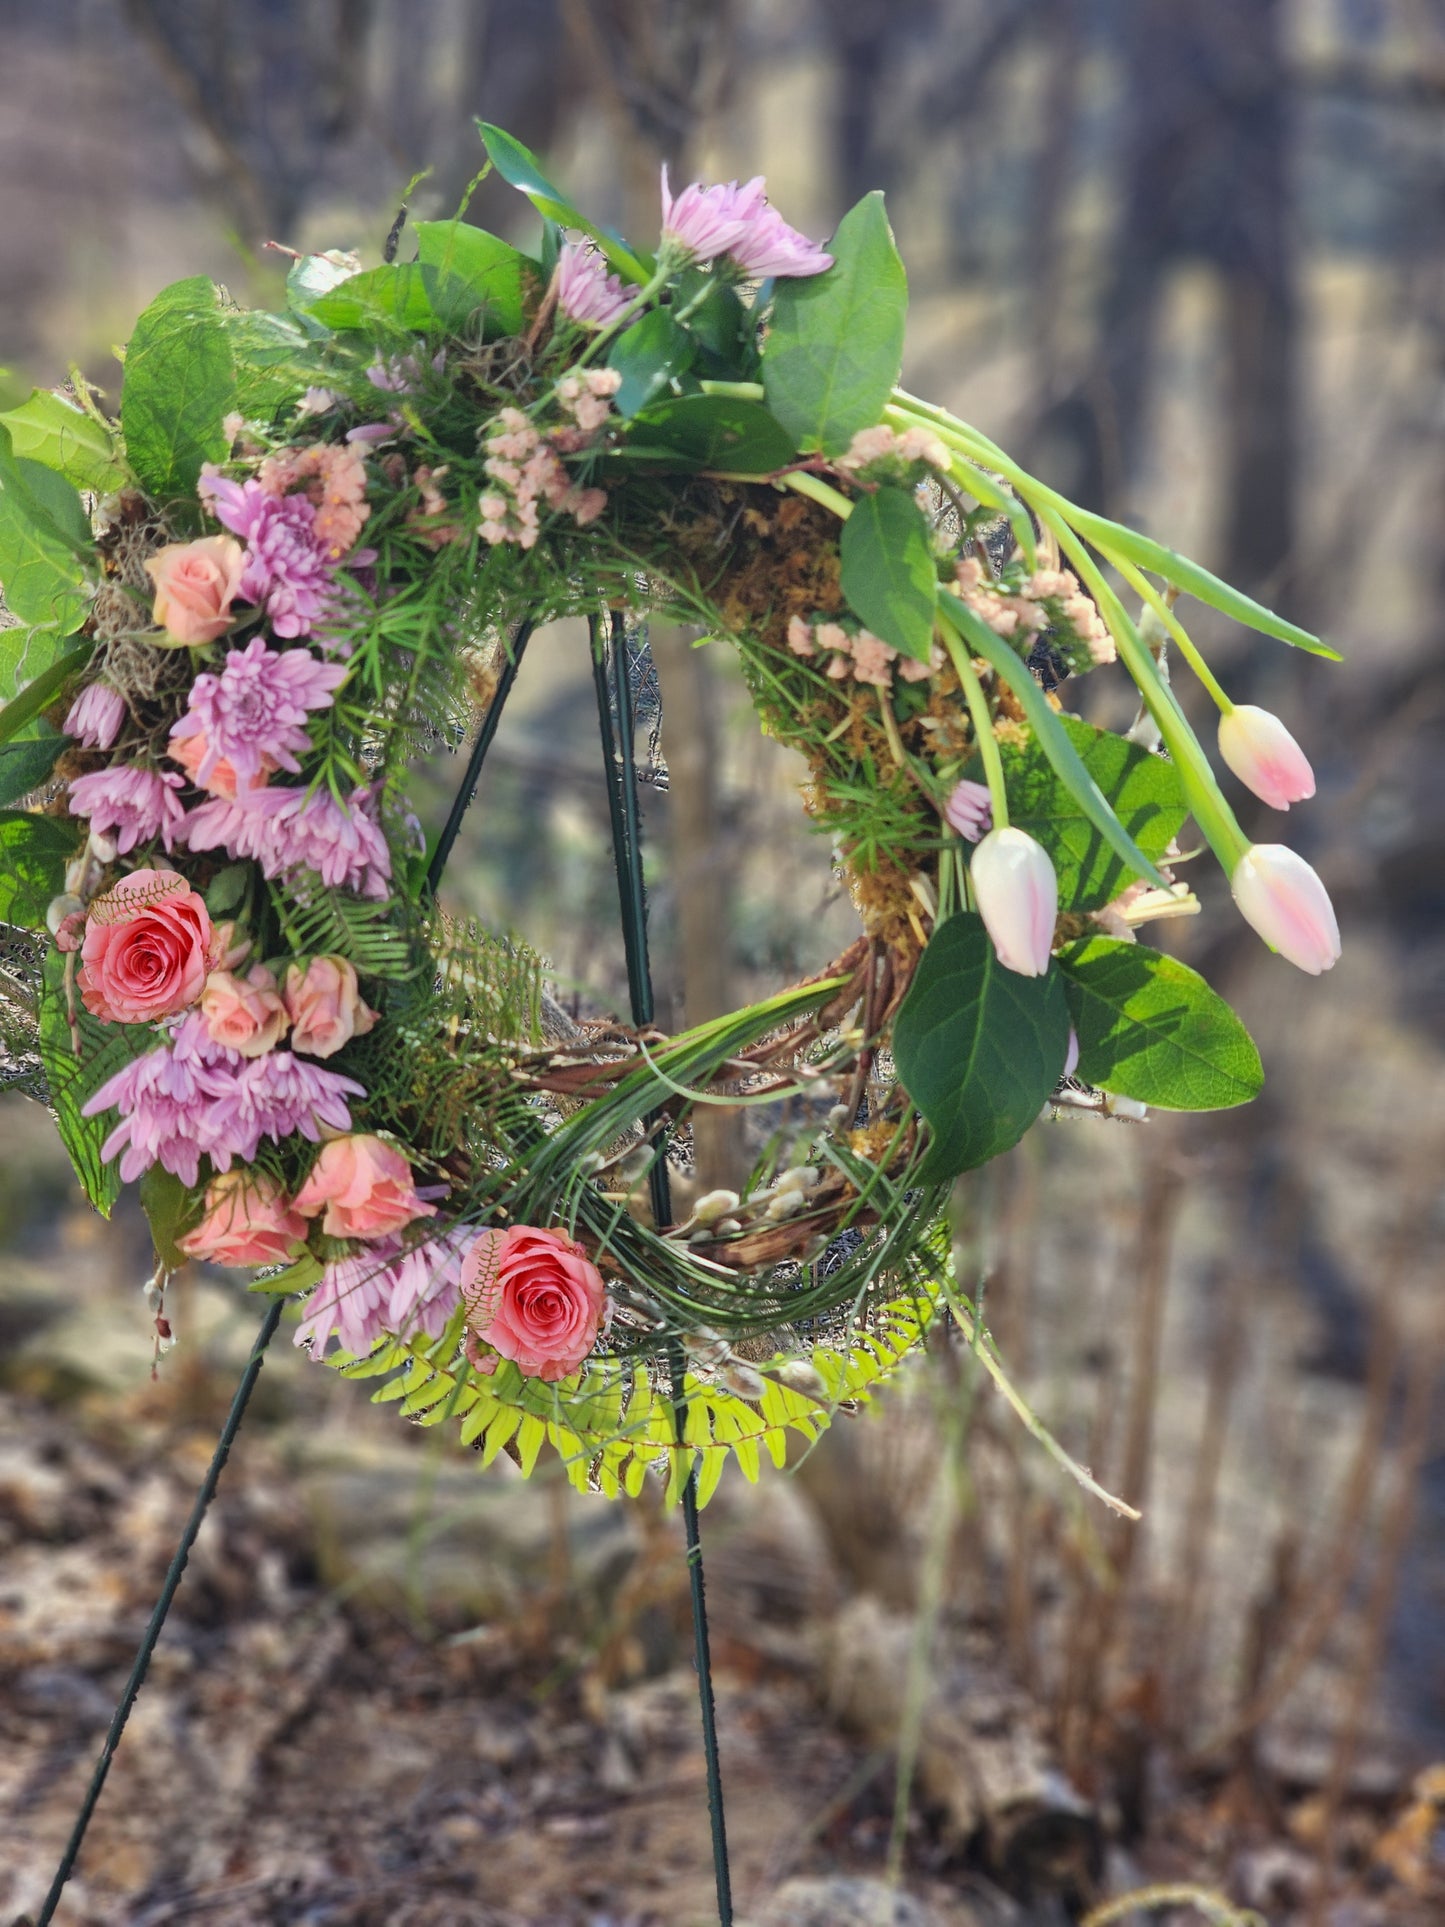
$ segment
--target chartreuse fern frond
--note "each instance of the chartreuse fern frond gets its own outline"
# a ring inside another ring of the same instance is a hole
[[[463,1324],[459,1313],[439,1339],[383,1337],[363,1358],[336,1352],[328,1361],[350,1379],[382,1379],[372,1402],[397,1404],[400,1413],[428,1426],[458,1418],[462,1442],[477,1449],[485,1467],[509,1446],[529,1476],[545,1445],[555,1450],[572,1485],[611,1497],[639,1495],[650,1470],[665,1478],[667,1502],[677,1502],[695,1465],[700,1506],[714,1494],[730,1457],[750,1482],[758,1481],[764,1451],[779,1469],[786,1464],[789,1433],[813,1443],[840,1408],[866,1403],[918,1343],[943,1301],[939,1290],[924,1286],[887,1304],[838,1343],[815,1346],[810,1361],[822,1384],[816,1396],[790,1388],[777,1374],[788,1361],[782,1354],[756,1367],[764,1386],[757,1401],[742,1399],[709,1378],[687,1373],[683,1441],[675,1438],[672,1400],[639,1363],[620,1358],[594,1359],[580,1375],[554,1386],[523,1376],[511,1362],[500,1360],[493,1375],[484,1377],[458,1356]]]

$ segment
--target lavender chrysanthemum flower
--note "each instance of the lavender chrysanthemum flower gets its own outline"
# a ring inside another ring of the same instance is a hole
[[[742,185],[736,182],[706,186],[693,182],[674,198],[670,191],[666,165],[662,169],[663,245],[699,264],[728,255],[746,275],[757,279],[766,276],[806,277],[832,266],[832,257],[788,225],[767,202],[763,177],[759,176]]]
[[[474,1226],[457,1226],[407,1251],[394,1266],[394,1283],[387,1309],[388,1329],[410,1336],[420,1333],[439,1338],[461,1301],[462,1265],[478,1234]]]
[[[320,1142],[323,1130],[346,1132],[352,1126],[347,1096],[365,1096],[365,1087],[348,1077],[296,1056],[289,1050],[275,1049],[245,1062],[225,1094],[212,1128],[228,1152],[249,1163],[255,1159],[262,1137],[279,1141],[297,1133],[311,1142]],[[213,1151],[213,1160],[226,1169],[230,1156],[223,1162]]]
[[[215,518],[246,543],[246,562],[238,592],[241,598],[265,609],[275,633],[286,640],[307,635],[330,610],[337,594],[330,560],[316,532],[316,506],[304,495],[276,496],[252,478],[240,484],[204,470],[197,490]]]
[[[748,278],[806,278],[820,273],[834,265],[832,256],[782,219],[775,209],[765,201],[747,216],[743,234],[729,250],[730,257]]]
[[[107,750],[114,744],[126,714],[124,700],[118,691],[104,681],[96,681],[86,686],[71,706],[64,723],[64,731],[85,748]]]
[[[121,1121],[101,1145],[101,1158],[107,1162],[123,1150],[120,1173],[123,1182],[133,1182],[156,1162],[191,1187],[198,1183],[200,1156],[210,1155],[220,1168],[226,1168],[236,1147],[227,1140],[225,1108],[243,1060],[238,1053],[213,1042],[199,1013],[185,1017],[169,1043],[137,1058],[103,1084],[82,1108],[88,1118],[112,1107],[120,1109]]]
[[[364,1252],[327,1264],[306,1308],[306,1314],[296,1332],[294,1342],[298,1347],[309,1345],[314,1358],[323,1358],[333,1330],[345,1350],[354,1355],[364,1355],[388,1326],[388,1307],[398,1286],[400,1239],[394,1236],[373,1241]]]
[[[185,821],[189,846],[198,852],[223,846],[232,858],[256,861],[268,879],[302,868],[316,872],[327,887],[351,889],[374,900],[384,899],[391,874],[390,851],[370,812],[375,803],[369,788],[355,789],[347,806],[339,805],[327,791],[273,786],[240,794],[233,802],[216,798],[191,811]]]
[[[93,833],[113,833],[118,854],[126,854],[138,844],[159,836],[167,853],[173,848],[176,837],[182,834],[186,814],[175,793],[184,782],[177,774],[130,765],[124,765],[75,778],[69,786],[70,811],[73,816],[88,818]]]
[[[958,782],[944,806],[944,815],[950,826],[964,839],[976,844],[993,828],[991,795],[986,785],[965,779]]]
[[[258,636],[243,650],[231,650],[220,674],[201,674],[191,687],[189,711],[170,730],[173,743],[200,734],[206,747],[194,779],[205,787],[218,763],[225,759],[243,784],[260,775],[266,762],[296,774],[301,768],[295,757],[311,748],[311,740],[302,726],[309,712],[331,706],[334,692],[348,672],[341,664],[321,662],[304,648],[275,652]]]
[[[617,276],[608,272],[603,258],[595,248],[586,242],[567,241],[560,250],[557,272],[557,302],[563,313],[579,324],[594,327],[607,327],[624,313],[633,297]]]

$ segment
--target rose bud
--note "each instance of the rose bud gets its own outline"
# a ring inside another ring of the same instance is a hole
[[[248,1058],[261,1057],[280,1041],[290,1021],[271,972],[261,965],[255,965],[243,979],[228,969],[215,969],[209,974],[200,1001],[200,1010],[211,1040]]]
[[[1284,724],[1273,713],[1252,705],[1238,705],[1219,718],[1218,743],[1222,760],[1247,788],[1272,808],[1286,810],[1291,803],[1310,799],[1315,793],[1315,777],[1306,756]]]
[[[311,958],[303,969],[293,962],[286,971],[283,994],[292,1025],[291,1050],[322,1058],[332,1056],[355,1036],[365,1035],[376,1021],[376,1015],[360,997],[356,972],[351,962],[335,954]]]
[[[1049,856],[1031,836],[1015,827],[991,830],[976,847],[969,870],[977,909],[1003,966],[1030,978],[1044,974],[1049,966],[1057,913],[1057,879]]]
[[[331,1237],[374,1239],[399,1230],[420,1216],[435,1216],[436,1206],[421,1202],[416,1193],[411,1168],[403,1153],[372,1133],[337,1136],[323,1145],[321,1153],[292,1205],[303,1217],[314,1217],[323,1212],[322,1231]]]
[[[1307,973],[1317,975],[1330,968],[1340,956],[1341,946],[1337,920],[1327,892],[1314,870],[1294,851],[1283,845],[1253,845],[1239,861],[1231,878],[1231,889],[1240,912],[1270,946]]]
[[[178,645],[196,646],[215,640],[229,628],[231,603],[238,592],[246,559],[240,543],[231,535],[202,538],[188,543],[167,545],[143,564],[155,585],[154,620]]]
[[[288,1205],[277,1179],[263,1171],[235,1168],[214,1178],[206,1189],[202,1222],[175,1242],[184,1255],[228,1266],[262,1265],[287,1262],[305,1241],[307,1222]]]

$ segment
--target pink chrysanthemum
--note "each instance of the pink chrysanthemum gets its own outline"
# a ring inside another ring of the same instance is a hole
[[[420,1333],[439,1338],[460,1303],[463,1261],[478,1235],[475,1227],[458,1226],[408,1250],[395,1265],[393,1288],[387,1309],[387,1329],[410,1336]]]
[[[593,327],[606,327],[619,318],[633,298],[618,277],[607,271],[604,259],[594,247],[584,242],[568,241],[561,248],[558,261],[557,302],[563,313],[580,324]]]
[[[323,1130],[346,1132],[352,1123],[346,1097],[366,1095],[362,1084],[280,1048],[244,1062],[224,1097],[214,1128],[229,1152],[248,1163],[255,1159],[262,1137],[279,1141],[296,1133],[313,1143],[321,1140]],[[228,1166],[213,1154],[213,1160],[223,1169]]]
[[[958,782],[945,804],[944,815],[950,826],[962,837],[972,843],[978,843],[993,827],[991,794],[986,785],[965,778]]]
[[[276,635],[289,639],[307,635],[331,610],[337,593],[329,556],[317,532],[317,507],[303,495],[276,496],[255,479],[239,483],[204,470],[198,488],[203,501],[223,526],[242,538],[248,551],[239,591],[241,598],[265,609]]]
[[[364,1355],[389,1325],[389,1307],[398,1287],[400,1270],[412,1254],[398,1262],[400,1240],[394,1237],[374,1242],[365,1252],[327,1264],[306,1306],[306,1314],[296,1332],[294,1342],[298,1347],[310,1345],[313,1357],[323,1358],[333,1331],[344,1349],[354,1355]]]
[[[114,834],[117,851],[124,855],[137,846],[159,836],[166,851],[172,850],[176,837],[182,834],[186,814],[175,793],[184,783],[178,774],[125,765],[78,777],[70,783],[70,814],[89,819],[92,832]]]
[[[666,165],[662,169],[663,242],[700,264],[728,255],[747,276],[807,277],[831,267],[833,258],[783,221],[767,200],[761,175],[742,185],[736,182],[706,186],[693,182],[674,199],[670,191]]]
[[[84,747],[99,750],[107,750],[114,744],[126,714],[124,700],[118,691],[102,680],[88,684],[72,705],[65,719],[64,731]]]
[[[384,899],[392,864],[385,839],[370,812],[375,805],[371,791],[363,787],[355,790],[345,807],[327,792],[272,786],[240,794],[234,801],[217,798],[191,811],[186,819],[186,836],[191,848],[200,851],[221,847],[233,858],[257,861],[266,877],[275,878],[295,869],[314,870],[328,887],[347,888],[374,899]]]
[[[328,707],[348,671],[340,664],[321,662],[304,648],[275,652],[258,636],[243,650],[230,650],[221,673],[199,675],[192,686],[188,712],[171,729],[172,742],[203,735],[206,749],[195,771],[196,781],[206,787],[218,764],[225,760],[238,780],[249,785],[268,765],[298,773],[297,754],[309,751],[312,743],[303,726],[308,712]]]

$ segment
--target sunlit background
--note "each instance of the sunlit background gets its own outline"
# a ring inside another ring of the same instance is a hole
[[[1277,1921],[1387,1927],[1442,1918],[1445,1719],[1445,1464],[1441,1428],[1445,980],[1445,568],[1445,6],[1433,0],[399,0],[0,0],[0,402],[81,369],[116,397],[114,346],[165,281],[209,271],[243,303],[279,301],[287,248],[380,250],[404,196],[417,219],[454,214],[483,162],[474,115],[506,125],[590,214],[651,242],[663,160],[677,181],[763,174],[788,221],[820,238],[864,191],[884,187],[912,286],[906,385],[973,421],[1064,492],[1156,533],[1333,642],[1335,667],[1201,615],[1195,630],[1231,694],[1281,713],[1314,760],[1320,795],[1281,820],[1238,793],[1246,829],[1294,845],[1321,871],[1340,913],[1345,957],[1319,982],[1263,951],[1203,858],[1187,871],[1206,913],[1162,937],[1236,1003],[1258,1038],[1269,1078],[1255,1106],[1219,1117],[1041,1125],[976,1187],[989,1322],[1034,1411],[1145,1519],[1128,1528],[1081,1496],[999,1400],[943,1361],[754,1492],[730,1475],[705,1522],[739,1908],[750,1920],[838,1927],[842,1900],[788,1913],[787,1884],[880,1877],[891,1858],[926,1923],[1060,1923],[1145,1880],[1203,1883]],[[416,1432],[291,1351],[269,1368],[94,1829],[66,1922],[686,1923],[707,1920],[711,1886],[679,1536],[655,1498],[611,1508]],[[43,1111],[0,1097],[0,1911],[37,1905],[259,1311],[234,1278],[207,1270],[179,1286],[182,1343],[152,1382],[139,1213],[88,1214]],[[761,737],[726,644],[655,638],[663,716],[644,807],[660,1020],[673,1025],[761,997],[842,947],[853,913],[795,795],[800,765]],[[544,951],[563,999],[618,1007],[624,984],[593,696],[582,638],[563,624],[533,642],[451,871],[453,900]],[[945,1560],[913,1802],[894,1827],[898,1707],[919,1609]],[[495,180],[472,193],[469,217],[531,246],[536,216]],[[1105,671],[1063,694],[1094,721],[1128,722],[1128,686]],[[415,782],[435,818],[459,772],[443,751]]]

